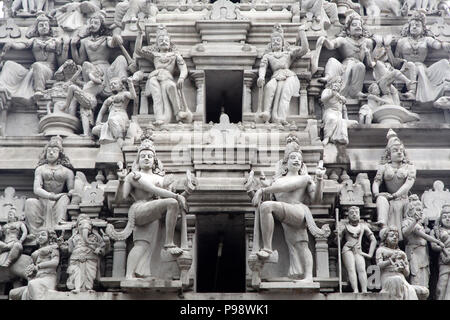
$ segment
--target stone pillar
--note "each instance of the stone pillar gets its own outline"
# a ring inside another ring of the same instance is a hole
[[[190,73],[191,77],[194,79],[196,88],[197,88],[196,101],[196,109],[194,113],[194,118],[202,116],[200,117],[202,121],[205,116],[205,101],[206,97],[205,90],[205,72],[202,70],[196,70],[191,72]],[[194,119],[197,120],[199,119]]]
[[[316,271],[316,276],[319,278],[328,278],[330,277],[329,266],[329,262],[328,241],[327,243],[328,237],[317,236],[315,239],[316,241],[315,245]]]
[[[242,105],[243,113],[251,113],[252,111],[252,94],[251,89],[255,80],[257,76],[256,70],[246,70],[244,71],[243,88],[243,96]]]
[[[309,81],[302,79],[300,81],[300,90],[299,109],[299,115],[301,116],[305,116],[305,117],[309,115],[308,100],[307,90],[306,90]]]
[[[113,266],[112,275],[113,277],[120,278],[125,277],[126,267],[126,241],[120,240],[121,241],[116,241],[114,242],[113,261]]]

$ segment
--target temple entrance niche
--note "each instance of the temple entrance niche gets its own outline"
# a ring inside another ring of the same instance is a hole
[[[245,292],[246,263],[244,214],[238,213],[222,214],[197,215],[196,221],[197,267],[196,292]]]
[[[235,123],[242,121],[242,106],[243,84],[243,71],[217,70],[205,70],[206,86],[206,123],[211,122],[218,123],[223,106],[223,111],[229,116],[230,122]]]

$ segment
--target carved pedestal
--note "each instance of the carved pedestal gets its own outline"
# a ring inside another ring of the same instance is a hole
[[[79,119],[75,117],[68,114],[62,113],[53,113],[43,117],[39,123],[39,131],[43,133],[46,136],[55,136],[53,135],[68,136],[73,135],[81,129],[81,127]]]

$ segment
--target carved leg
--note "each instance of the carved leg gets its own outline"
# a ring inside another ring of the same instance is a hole
[[[436,289],[436,296],[437,300],[444,300],[449,299],[450,295],[450,274],[448,273],[441,274],[439,276],[439,278]]]
[[[367,293],[367,284],[368,282],[367,277],[364,257],[359,254],[355,256],[356,269],[357,275],[358,273],[359,282],[361,286],[361,292],[363,293]]]
[[[385,226],[387,225],[389,209],[389,201],[383,196],[378,196],[376,202],[377,211],[378,217],[378,224]]]
[[[130,251],[127,258],[126,277],[127,279],[134,278],[138,275],[135,274],[136,268],[137,266],[145,252],[150,244],[144,241],[138,241],[135,241],[133,247]],[[147,275],[150,275],[150,271],[149,269],[149,274]]]
[[[157,123],[158,122],[164,123],[164,108],[162,96],[162,89],[160,84],[156,77],[151,77],[147,82],[146,87],[147,95],[149,92],[152,97],[153,101],[153,109]]]
[[[355,263],[355,257],[353,253],[354,252],[348,251],[342,254],[342,259],[344,263],[344,265],[347,271],[348,278],[354,293],[358,293],[357,272],[356,274]]]
[[[81,119],[83,131],[83,135],[86,136],[90,136],[90,125],[91,121],[90,117],[86,114],[85,113],[81,113]]]
[[[278,81],[277,82],[277,86],[275,92],[275,96],[273,101],[272,116],[272,122],[275,123],[280,123],[279,113],[280,109],[281,98],[284,85],[285,85],[286,81],[282,80]]]
[[[301,241],[296,243],[297,253],[298,251],[300,260],[303,264],[304,275],[304,279],[303,280],[312,282],[313,280],[313,259],[310,249],[309,251],[308,242],[306,241]]]
[[[264,107],[263,115],[259,115],[269,120],[270,118],[270,114],[273,102],[274,102],[275,95],[277,87],[277,80],[273,79],[271,79],[266,85],[264,89],[264,90],[263,109]]]

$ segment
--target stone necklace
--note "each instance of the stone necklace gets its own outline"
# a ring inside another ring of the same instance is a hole
[[[91,35],[91,39],[92,43],[90,45],[91,49],[92,49],[96,52],[103,43],[106,39],[106,37],[102,36],[96,39],[96,36],[92,35]]]
[[[408,37],[408,40],[410,44],[412,51],[413,55],[417,56],[419,53],[420,38],[416,40],[415,41],[412,37]]]

